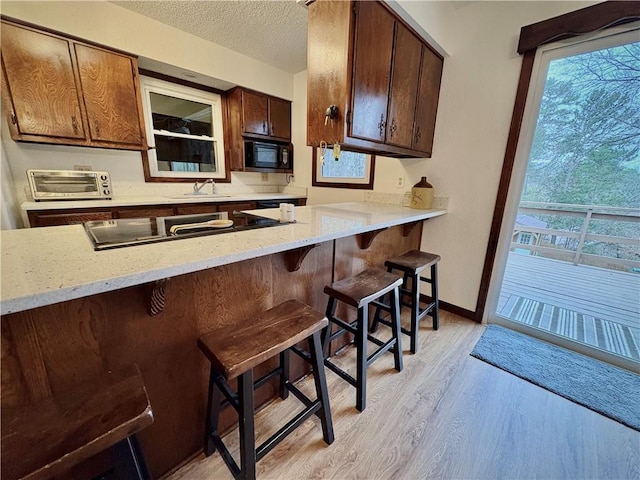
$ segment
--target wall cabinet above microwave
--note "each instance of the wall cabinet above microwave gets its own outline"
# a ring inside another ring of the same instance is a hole
[[[244,136],[281,141],[291,141],[291,102],[257,92],[237,87],[227,92],[227,97],[230,123]]]
[[[308,120],[307,145],[318,147],[321,141],[331,144],[340,144],[349,149],[398,157],[431,157],[443,62],[443,58],[437,53],[385,4],[377,1],[357,1],[335,2],[317,0],[309,5],[308,20],[308,93],[307,116]],[[326,114],[331,105],[335,107],[328,118]]]
[[[3,19],[1,32],[2,80],[3,101],[12,138],[17,141],[135,150],[146,150],[136,57],[70,39],[52,32],[41,30]]]
[[[228,158],[232,171],[247,171],[280,172],[293,173],[292,162],[285,168],[280,164],[278,168],[258,167],[247,163],[247,159],[250,153],[246,149],[246,145],[252,142],[264,142],[285,147],[290,152],[291,128],[291,102],[254,91],[237,87],[225,93],[227,104],[227,110],[226,139]]]

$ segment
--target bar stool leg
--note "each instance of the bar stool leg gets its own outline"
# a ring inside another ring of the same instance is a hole
[[[289,390],[287,387],[287,383],[289,383],[290,361],[290,353],[289,349],[287,349],[280,353],[280,366],[281,370],[280,381],[280,395],[283,400],[287,399],[289,395]]]
[[[368,319],[368,307],[358,308],[358,318],[356,338],[357,359],[356,396],[356,407],[359,411],[363,411],[366,406],[366,380],[367,358],[367,341]]]
[[[411,296],[411,323],[410,348],[412,355],[418,352],[418,336],[419,324],[418,320],[420,308],[420,287],[419,274],[412,277]]]
[[[256,457],[255,442],[254,419],[253,378],[253,370],[251,369],[237,377],[238,378],[239,421],[240,449],[240,466],[241,470],[240,475],[240,479],[245,480],[255,480],[256,474]]]
[[[399,372],[403,370],[403,362],[401,338],[402,332],[401,333],[400,317],[399,294],[398,288],[396,286],[390,293],[391,316],[392,326],[392,334],[396,341],[395,345],[393,348],[395,365],[395,369]]]
[[[326,310],[325,316],[330,320],[327,326],[322,331],[322,350],[325,358],[331,357],[329,350],[332,325],[331,319],[335,317],[335,313],[337,304],[337,300],[333,297],[329,297],[329,299]]]
[[[216,382],[216,374],[212,366],[210,368],[210,376],[208,392],[208,396],[206,414],[206,421],[204,447],[205,456],[209,456],[215,452],[216,447],[213,438],[213,436],[218,434],[218,421],[221,408],[222,393]]]
[[[433,309],[431,313],[433,320],[433,329],[438,331],[439,325],[439,305],[438,282],[437,267],[437,263],[431,266],[431,286],[434,305]]]
[[[317,414],[321,421],[323,432],[323,438],[328,445],[334,442],[334,433],[330,408],[327,388],[325,371],[320,339],[320,332],[316,332],[308,339],[309,345],[309,349],[313,371],[314,381],[318,398],[320,401],[321,407]]]
[[[151,478],[142,452],[135,436],[130,436],[114,445],[114,451],[118,459],[115,465],[114,472],[118,478],[135,479],[142,480],[147,480]]]

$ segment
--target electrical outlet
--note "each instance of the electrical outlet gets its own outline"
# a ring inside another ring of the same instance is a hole
[[[261,173],[261,181],[268,181],[268,173]]]
[[[93,168],[89,165],[74,165],[74,170],[79,171],[91,171],[92,169]]]
[[[403,176],[399,176],[397,180],[397,188],[403,188],[405,184],[405,177]]]

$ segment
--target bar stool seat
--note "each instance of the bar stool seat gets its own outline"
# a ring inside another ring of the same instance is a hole
[[[418,349],[418,323],[427,315],[432,315],[432,325],[434,330],[439,329],[439,308],[437,274],[437,264],[442,258],[438,255],[417,250],[412,250],[402,255],[387,260],[385,264],[388,272],[399,271],[403,273],[403,282],[399,290],[401,294],[400,299],[400,309],[404,306],[411,308],[411,325],[409,329],[401,328],[402,333],[410,336],[411,342],[410,348],[412,353],[416,353]],[[420,308],[420,281],[431,284],[431,300],[424,308]],[[379,322],[390,326],[391,322],[380,318],[380,310],[390,310],[387,304],[383,303],[377,306],[371,328],[372,332],[376,331]],[[430,267],[430,278],[423,277],[421,272]],[[406,302],[403,296],[410,296],[410,301]],[[411,279],[411,283],[409,287],[409,279]]]
[[[257,462],[311,415],[316,414],[321,421],[324,441],[329,445],[334,441],[334,435],[321,350],[320,332],[329,323],[323,315],[304,303],[294,300],[290,300],[260,314],[240,326],[219,328],[201,337],[198,341],[198,346],[211,363],[205,431],[204,455],[209,456],[217,449],[235,478],[254,479]],[[305,409],[261,445],[255,448],[253,390],[276,376],[280,376],[280,396],[285,399],[290,391],[305,405]],[[238,412],[240,439],[240,467],[236,462],[222,440],[217,428],[221,410],[229,404]],[[312,365],[317,399],[311,400],[289,381],[289,351],[296,353]],[[280,355],[280,363],[278,367],[254,382],[253,368],[276,355]],[[308,338],[309,352],[302,350],[295,344]],[[238,391],[234,391],[227,382],[237,377]],[[222,401],[223,394],[226,400]]]
[[[150,479],[144,458],[135,438],[134,434],[153,423],[153,414],[137,365],[123,371],[100,376],[81,386],[25,406],[3,406],[1,410],[2,430],[1,450],[2,480],[65,478],[69,469],[108,448],[115,446],[116,461],[113,469],[118,479]]]
[[[395,370],[402,371],[403,365],[400,332],[399,297],[398,288],[402,283],[402,278],[394,274],[375,269],[368,269],[357,275],[333,283],[325,287],[324,291],[329,297],[326,313],[329,325],[323,333],[323,350],[326,357],[324,365],[356,388],[356,408],[362,412],[366,406],[366,368],[388,350],[394,353]],[[368,327],[368,310],[370,304],[377,305],[376,300],[387,294],[391,294],[391,315],[392,337],[385,342],[367,333]],[[332,362],[328,356],[330,343],[337,338],[349,332],[355,335],[355,343],[357,354],[357,371],[355,378]],[[355,321],[349,322],[339,318],[335,314],[338,300],[357,309],[357,317]],[[375,352],[367,357],[367,340],[379,346]],[[335,332],[331,332],[333,324],[338,325],[339,329]]]

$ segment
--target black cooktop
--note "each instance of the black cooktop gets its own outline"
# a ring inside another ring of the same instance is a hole
[[[269,218],[235,211],[230,213],[225,212],[193,215],[185,215],[149,218],[116,219],[101,221],[90,221],[83,224],[86,231],[94,246],[94,250],[101,250],[189,238],[262,228],[280,225],[279,221]],[[233,226],[225,226],[224,220],[233,220]],[[171,227],[189,225],[189,228],[173,228],[173,234]],[[204,224],[202,228],[197,224]]]

